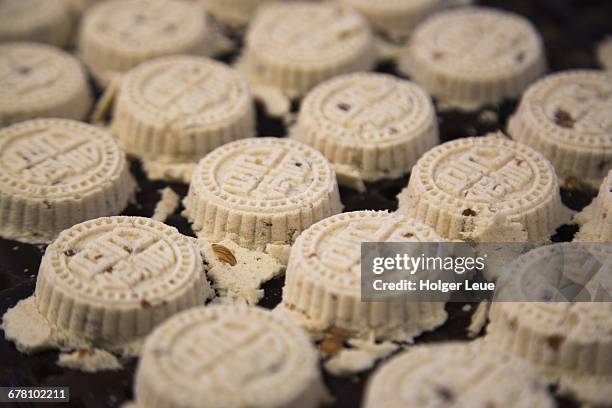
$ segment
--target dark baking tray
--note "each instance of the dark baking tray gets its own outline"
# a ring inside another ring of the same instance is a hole
[[[550,71],[577,68],[597,68],[593,47],[607,34],[611,33],[612,1],[606,0],[531,0],[517,1],[491,0],[478,3],[516,12],[527,17],[537,26],[545,41]],[[136,361],[129,360],[122,371],[89,374],[62,368],[56,365],[58,352],[45,352],[30,356],[22,355],[0,334],[0,386],[70,386],[71,407],[115,407],[132,398],[132,384]],[[33,246],[0,239],[0,315],[19,301],[33,293],[36,275],[45,246]],[[445,141],[484,133],[505,128],[507,118],[515,109],[516,101],[507,101],[500,106],[485,108],[498,114],[497,122],[485,122],[478,117],[482,111],[472,113],[450,112],[439,114],[441,139]],[[368,184],[367,193],[360,193],[341,187],[341,195],[346,211],[366,209],[397,209],[396,194],[407,184],[408,176],[399,179]],[[323,371],[325,380],[335,399],[333,407],[359,407],[365,383],[371,371],[348,378],[340,378],[329,375]],[[417,343],[451,340],[467,340],[465,329],[469,323],[471,312],[462,311],[460,304],[448,304],[449,321],[436,331],[419,336]],[[129,207],[123,214],[130,215],[151,216],[159,195],[158,190],[168,185],[162,182],[152,182],[146,179],[138,163],[132,163],[132,170],[139,182],[138,205]],[[261,106],[258,106],[258,136],[286,136],[286,129],[281,121],[267,117]],[[593,199],[593,193],[562,190],[564,204],[579,211]],[[280,300],[283,283],[282,277],[265,284],[265,296],[260,305],[273,308]],[[193,235],[188,223],[179,215],[181,208],[166,221],[170,225],[175,226],[184,234]],[[570,241],[576,229],[572,226],[562,226],[552,240],[559,241]],[[382,64],[376,69],[381,72],[397,74],[392,64]],[[576,402],[569,399],[558,399],[559,406],[567,407],[579,406]],[[178,193],[184,195],[188,187],[180,184],[169,184]],[[2,406],[36,407],[37,404],[7,404]],[[220,59],[228,62],[235,58],[233,53]],[[63,406],[67,404],[38,404],[43,407]]]

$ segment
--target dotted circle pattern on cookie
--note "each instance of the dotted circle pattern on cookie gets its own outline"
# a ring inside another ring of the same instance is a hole
[[[509,121],[508,130],[512,137],[542,152],[553,164],[561,179],[571,176],[581,179],[591,179],[596,188],[612,167],[612,74],[604,71],[588,70],[576,70],[563,72],[547,76],[530,86],[523,96],[517,112]]]
[[[83,123],[65,119],[36,119],[17,124],[0,130],[0,189],[11,194],[36,199],[57,200],[71,198],[78,198],[100,188],[120,176],[127,166],[124,153],[110,134],[96,127]]]
[[[8,0],[0,2],[0,36],[0,41],[28,41],[48,43],[62,48],[68,44],[72,26],[69,4],[64,0]]]
[[[476,211],[487,211],[492,204],[499,211],[523,211],[546,199],[556,184],[555,174],[549,163],[538,153],[528,147],[500,137],[464,138],[440,145],[426,153],[417,164],[419,180],[432,200],[441,200],[462,211],[466,208],[471,208]],[[496,182],[503,183],[496,188]]]
[[[136,377],[135,391],[138,403],[151,408],[173,406],[189,407],[216,406],[285,407],[289,406],[316,407],[321,401],[323,394],[319,376],[317,355],[305,332],[283,315],[256,307],[252,308],[217,305],[186,311],[165,322],[147,339]]]
[[[425,224],[399,214],[391,214],[385,211],[358,211],[339,214],[322,220],[310,227],[300,235],[292,248],[287,268],[281,306],[312,331],[324,331],[334,327],[351,332],[357,336],[372,335],[379,339],[408,341],[426,331],[434,329],[446,321],[447,315],[444,309],[444,302],[423,302],[395,300],[375,302],[363,302],[361,290],[361,242],[440,242],[445,241]]]
[[[318,281],[328,288],[333,288],[339,292],[360,293],[361,289],[361,242],[440,242],[444,241],[432,228],[416,220],[403,216],[382,211],[358,211],[339,214],[325,219],[315,224],[302,233],[292,248],[291,261],[287,270],[287,276],[293,271],[291,267],[299,263],[299,272],[308,274],[310,279]]]
[[[461,406],[510,408],[527,406],[552,408],[556,405],[543,383],[539,381],[537,371],[517,358],[490,350],[473,343],[444,343],[440,344],[416,346],[393,358],[376,371],[371,378],[366,390],[364,407],[398,408],[408,406],[437,407],[455,404]]]
[[[200,57],[181,56],[160,58],[142,65],[128,74],[122,83],[121,91],[125,93],[126,102],[131,104],[153,118],[176,119],[176,115],[183,115],[200,121],[212,127],[233,120],[235,115],[248,109],[252,102],[247,84],[236,72],[213,60]]]
[[[368,146],[377,146],[391,144],[399,139],[404,139],[430,125],[435,115],[434,107],[426,92],[416,84],[398,79],[389,75],[370,73],[357,73],[343,76],[323,83],[308,94],[300,108],[300,114],[307,116],[313,126],[317,125],[327,132],[333,133],[333,137],[338,139],[348,145],[361,144]]]
[[[540,241],[548,238],[561,219],[563,207],[560,200],[558,182],[552,165],[539,153],[527,146],[496,135],[484,137],[463,138],[442,144],[425,153],[412,170],[412,174],[407,188],[399,195],[401,211],[413,215],[431,225],[443,236],[450,239],[461,238],[455,228],[466,217],[484,217],[489,219],[496,214],[504,214],[512,220],[522,222],[528,231],[530,240]]]
[[[84,119],[89,111],[92,102],[85,73],[80,63],[73,57],[54,47],[41,44],[20,42],[0,44],[0,107],[0,125],[7,125],[14,122],[37,117],[62,117],[79,120]]]
[[[357,73],[342,76],[320,84],[308,94],[301,105],[297,128],[294,134],[295,138],[316,148],[325,154],[332,163],[353,166],[363,175],[364,179],[372,181],[384,177],[398,177],[407,172],[421,155],[438,142],[437,121],[433,104],[425,91],[415,84],[386,75],[370,73]]]
[[[111,128],[118,137],[127,152],[150,159],[164,158],[177,161],[196,161],[218,146],[238,139],[253,136],[255,124],[254,104],[247,83],[234,71],[222,64],[206,58],[193,56],[176,56],[159,58],[142,64],[128,73],[123,79],[115,110],[116,114]]]
[[[201,160],[194,172],[192,184],[195,191],[205,197],[219,201],[237,210],[266,212],[289,211],[301,208],[311,202],[319,201],[321,196],[327,193],[335,183],[333,170],[325,158],[316,150],[304,144],[287,139],[269,138],[250,138],[221,146]]]
[[[143,299],[151,303],[172,298],[199,279],[202,270],[200,257],[195,246],[174,228],[149,218],[117,216],[94,219],[74,226],[63,232],[53,244],[48,247],[41,272],[45,281],[52,283],[56,290],[66,291],[93,303],[101,302],[112,308],[128,305],[140,306]]]

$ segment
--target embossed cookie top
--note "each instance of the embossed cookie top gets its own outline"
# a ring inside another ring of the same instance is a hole
[[[119,216],[94,219],[77,225],[61,233],[57,240],[48,247],[43,259],[40,273],[58,289],[70,292],[75,296],[90,302],[96,302],[147,307],[157,302],[167,300],[201,277],[202,269],[201,259],[197,249],[187,237],[183,236],[174,228],[148,218]]]
[[[538,34],[528,20],[514,14],[481,7],[467,7],[439,13],[431,17],[419,26],[413,35],[411,47],[411,52],[414,57],[428,62],[438,69],[454,76],[478,77],[487,76],[497,77],[509,72],[519,72],[531,65],[542,55],[542,45]]]
[[[289,267],[295,262],[303,264],[299,271],[303,273],[308,273],[314,280],[319,281],[323,280],[327,286],[350,291],[360,291],[361,273],[361,242],[443,242],[444,240],[436,234],[434,230],[419,221],[397,214],[393,214],[383,211],[359,211],[340,214],[325,219],[312,226],[301,234],[292,249]]]
[[[171,50],[185,43],[189,43],[203,34],[207,22],[203,16],[203,11],[198,5],[176,0],[112,0],[97,4],[87,11],[84,17],[82,32],[90,41],[94,41],[106,48],[110,47],[142,54],[155,50]]]
[[[0,107],[0,113],[40,105],[50,105],[61,102],[69,95],[73,94],[85,85],[85,77],[80,64],[76,59],[56,48],[41,44],[20,42],[0,44]],[[0,4],[13,3],[21,2],[1,2]]]
[[[541,129],[541,135],[564,145],[579,148],[604,149],[612,150],[612,73],[604,71],[588,70],[577,70],[550,75],[531,86],[523,96],[519,111],[525,120],[531,125]]]
[[[192,186],[202,199],[209,197],[234,210],[265,212],[290,211],[308,206],[320,201],[332,190],[336,182],[333,168],[320,152],[302,143],[287,139],[271,138],[249,138],[223,145],[204,157],[193,172]]]
[[[252,105],[251,95],[246,82],[234,71],[221,63],[203,57],[185,56],[159,58],[143,64],[131,71],[123,80],[119,101],[125,109],[132,109],[136,115],[147,115],[151,121],[189,121],[188,126],[216,126],[234,120]]]
[[[454,207],[462,211],[464,216],[476,216],[483,212],[507,211],[512,214],[525,211],[546,200],[554,193],[557,181],[554,170],[549,162],[539,153],[527,146],[498,136],[464,138],[442,144],[428,151],[417,163],[413,171],[413,177],[417,177],[419,188],[430,201],[440,202],[440,206]]]
[[[0,130],[0,190],[34,199],[42,199],[57,200],[77,197],[88,193],[117,178],[126,165],[124,153],[110,134],[98,128],[76,121],[61,119],[38,119],[20,123]]]
[[[380,407],[384,408],[414,406],[429,407],[456,406],[503,407],[503,408],[528,406],[553,408],[554,404],[544,384],[539,381],[536,369],[516,357],[478,346],[478,343],[443,343],[414,347],[392,359],[375,372],[368,387],[365,408]]]
[[[356,12],[341,6],[324,3],[317,3],[295,2],[297,3],[279,4],[264,7],[257,15],[250,27],[247,37],[248,47],[257,51],[258,56],[264,58],[279,59],[286,63],[304,63],[324,65],[331,64],[347,56],[352,56],[359,50],[369,46],[371,39],[371,33],[365,20]]]
[[[357,73],[343,76],[319,85],[306,97],[300,109],[299,125],[308,128],[320,129],[327,134],[331,134],[340,141],[352,145],[377,145],[391,143],[399,139],[406,139],[432,124],[435,119],[435,112],[429,96],[418,85],[386,75],[369,73]]]
[[[288,406],[316,378],[317,356],[305,333],[286,317],[257,307],[214,306],[195,308],[173,317],[157,329],[146,342],[138,373],[138,377],[136,393],[139,401],[147,397],[140,392],[171,383],[173,389],[177,390],[171,398],[181,402],[180,406]]]

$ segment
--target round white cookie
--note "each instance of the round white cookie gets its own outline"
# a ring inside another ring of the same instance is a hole
[[[446,322],[447,315],[442,302],[361,302],[361,242],[440,242],[444,241],[433,229],[414,219],[382,211],[359,211],[340,214],[325,219],[313,225],[301,234],[292,248],[286,272],[285,285],[283,289],[282,308],[290,312],[310,330],[319,331],[335,328],[347,331],[356,336],[366,336],[373,332],[378,339],[392,339],[406,341],[425,331],[432,330]]]
[[[70,34],[72,29],[71,10],[68,3],[64,0],[8,0],[0,2],[0,42],[11,41],[28,41],[45,43],[61,47],[68,45]]]
[[[429,93],[440,101],[441,106],[471,110],[475,110],[484,105],[499,103],[506,99],[519,97],[525,88],[545,71],[546,65],[542,42],[538,33],[529,21],[515,14],[482,7],[467,7],[437,13],[418,26],[411,39],[411,43],[408,51],[401,61],[401,70],[409,74],[414,81],[425,88]]]
[[[80,63],[73,57],[57,48],[41,44],[20,42],[0,44],[0,113],[0,126],[5,126],[23,120],[42,117],[66,118],[78,120],[83,120],[89,112],[92,104],[90,92],[85,73]]]
[[[580,229],[573,241],[598,242],[603,242],[612,243],[612,168],[601,185],[597,196],[590,205],[586,207],[583,211],[575,216],[575,220],[580,227]]]
[[[332,79],[317,86],[302,102],[296,128],[292,132],[292,137],[318,149],[335,165],[341,185],[345,178],[355,177],[360,180],[374,181],[386,178],[397,178],[408,172],[422,154],[438,143],[438,130],[436,114],[430,98],[421,88],[413,83],[382,74],[366,73],[355,73]]]
[[[370,0],[339,0],[343,3],[357,10],[366,17],[375,30],[391,40],[402,41],[408,37],[419,23],[432,14],[451,6],[469,4],[472,0],[378,0],[374,1]]]
[[[322,219],[341,212],[342,208],[333,167],[318,151],[304,144],[289,139],[269,138],[249,138],[221,146],[203,158],[194,171],[185,205],[188,218],[197,234],[217,243],[227,237],[249,248],[262,249],[268,244],[291,244],[297,235],[314,223]]]
[[[493,223],[497,217],[504,217],[511,223],[516,223],[525,230],[527,241],[539,243],[547,240],[557,227],[569,220],[570,213],[561,202],[557,178],[551,164],[539,153],[527,146],[510,140],[498,134],[484,137],[463,138],[439,145],[425,153],[413,168],[408,186],[399,195],[399,211],[415,217],[431,226],[442,236],[448,239],[471,239],[481,229]],[[497,234],[497,242],[507,242],[508,238]]]
[[[484,348],[478,343],[463,343],[456,342],[413,347],[393,358],[374,373],[369,382],[366,390],[364,408],[396,408],[411,407],[436,408],[447,407],[502,408],[520,407],[551,408],[556,405],[545,386],[538,378],[537,370],[512,355],[497,352]]]
[[[0,237],[31,243],[43,243],[51,241],[61,231],[84,220],[121,213],[134,193],[135,186],[124,153],[110,134],[100,129],[83,123],[65,119],[38,119],[20,123],[0,130]]]
[[[516,112],[509,120],[508,131],[513,138],[538,150],[551,161],[561,181],[569,187],[578,184],[597,189],[605,176],[612,167],[612,72],[589,70],[576,70],[563,72],[547,76],[534,84],[526,91]]]
[[[612,401],[612,302],[581,303],[563,302],[498,302],[493,304],[490,313],[490,320],[485,341],[492,349],[512,352],[538,367],[547,379],[558,384],[562,394],[570,394],[582,401],[597,406],[608,406]]]
[[[136,404],[149,408],[247,407],[252,408],[314,408],[320,406],[324,393],[319,371],[317,354],[305,332],[284,316],[258,307],[216,306],[195,308],[175,316],[156,329],[146,342],[136,374],[135,387]]]
[[[336,4],[311,2],[290,2],[274,4],[264,7],[258,12],[246,35],[246,49],[243,57],[242,66],[250,81],[256,84],[278,88],[291,97],[299,97],[304,95],[317,84],[335,76],[345,73],[370,70],[375,65],[375,48],[373,38],[367,22],[356,12]]]
[[[257,8],[270,1],[271,0],[198,0],[204,7],[206,11],[218,21],[231,27],[238,28],[246,26],[254,15]]]
[[[201,256],[197,246],[187,237],[182,235],[174,228],[148,218],[116,216],[96,219],[76,225],[65,231],[48,247],[41,263],[36,286],[35,297],[38,310],[51,324],[96,344],[122,344],[146,335],[158,324],[179,311],[202,304],[211,290],[205,278]]]
[[[247,84],[236,72],[223,64],[203,57],[193,56],[171,56],[156,59],[142,64],[125,74],[117,96],[111,129],[127,153],[146,160],[169,164],[196,162],[209,152],[221,145],[238,139],[255,136],[255,116],[253,100]]]
[[[206,14],[202,6],[196,3],[176,0],[111,0],[96,4],[85,11],[79,36],[79,49],[81,57],[101,85],[107,86],[115,75],[125,72],[143,62],[157,57],[178,54],[212,55],[216,49],[215,40],[206,18]]]

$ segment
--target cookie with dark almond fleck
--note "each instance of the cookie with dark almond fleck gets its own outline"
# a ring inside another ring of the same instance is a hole
[[[519,107],[508,123],[508,131],[512,138],[539,151],[551,161],[563,185],[570,189],[583,187],[593,189],[597,189],[612,167],[612,73],[608,71],[588,70],[573,70],[550,75],[530,86],[523,96]]]

